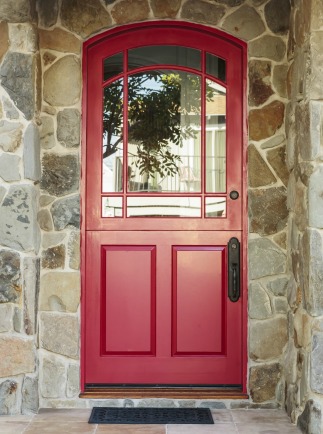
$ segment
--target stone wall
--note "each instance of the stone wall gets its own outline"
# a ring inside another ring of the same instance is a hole
[[[323,428],[321,412],[323,407],[323,233],[323,148],[322,143],[323,73],[323,12],[322,3],[318,0],[298,0],[292,9],[288,50],[289,69],[288,76],[288,89],[290,102],[287,109],[287,119],[286,128],[288,137],[287,152],[287,163],[291,172],[288,187],[288,204],[289,212],[288,235],[288,270],[291,275],[287,289],[289,307],[288,312],[288,347],[285,358],[286,400],[285,407],[294,422],[300,414],[298,424],[305,433],[320,433]]]
[[[289,0],[149,0],[68,0],[38,1],[33,9],[27,0],[16,1],[2,0],[0,7],[1,104],[0,131],[0,194],[2,219],[0,225],[0,267],[0,342],[4,347],[4,354],[11,354],[8,364],[0,365],[0,413],[34,411],[37,406],[37,381],[39,376],[40,407],[86,406],[91,403],[78,399],[79,387],[79,303],[80,299],[79,260],[80,255],[79,240],[80,211],[79,205],[80,154],[81,54],[82,40],[116,25],[153,19],[175,19],[201,23],[221,29],[249,43],[249,127],[248,168],[250,229],[249,258],[249,312],[250,318],[249,341],[249,385],[252,404],[248,402],[234,402],[232,406],[273,406],[284,401],[283,352],[287,342],[287,300],[286,229],[288,214],[286,203],[286,188],[289,176],[285,163],[285,115],[288,98],[286,80],[288,69],[286,51],[290,9]],[[38,31],[33,24],[34,13],[38,21]],[[126,400],[118,404],[128,405]]]

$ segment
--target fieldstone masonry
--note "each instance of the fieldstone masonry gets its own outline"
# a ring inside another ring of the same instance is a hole
[[[85,407],[94,403],[79,398],[80,222],[80,189],[81,49],[84,40],[115,25],[157,19],[173,19],[205,24],[225,31],[248,42],[248,110],[249,136],[248,159],[249,215],[249,361],[248,383],[250,401],[226,403],[214,401],[207,405],[218,407],[267,407],[284,406],[295,423],[300,414],[299,425],[304,432],[314,432],[311,427],[321,425],[322,387],[323,370],[320,362],[323,345],[323,186],[322,104],[323,94],[323,10],[320,0],[296,0],[290,5],[289,0],[115,0],[65,0],[48,2],[37,0],[2,0],[0,7],[0,347],[8,362],[0,364],[0,413],[35,412],[39,406],[60,407]],[[159,400],[153,405],[202,405],[200,401],[179,401]],[[147,402],[127,400],[109,400],[109,405],[143,405]]]

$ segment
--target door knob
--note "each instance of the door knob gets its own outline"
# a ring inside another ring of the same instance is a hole
[[[229,195],[232,200],[235,200],[239,198],[239,192],[235,190],[231,191]]]

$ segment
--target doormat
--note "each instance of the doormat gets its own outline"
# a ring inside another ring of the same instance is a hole
[[[214,424],[211,412],[209,408],[126,408],[104,407],[93,407],[89,422],[89,423],[102,424]]]

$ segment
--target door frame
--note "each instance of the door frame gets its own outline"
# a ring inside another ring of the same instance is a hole
[[[89,398],[100,398],[157,397],[209,399],[231,399],[247,397],[247,378],[248,358],[247,331],[248,319],[247,308],[248,304],[247,293],[247,253],[248,231],[247,192],[247,145],[248,141],[247,130],[247,44],[240,40],[220,30],[198,24],[179,21],[163,20],[161,21],[149,21],[141,23],[131,24],[115,27],[91,38],[83,43],[83,55],[82,70],[83,84],[82,107],[81,182],[81,311],[81,322],[80,329],[81,335],[80,368],[81,392],[80,397]],[[86,166],[87,132],[86,126],[87,116],[87,80],[88,52],[91,47],[107,39],[111,36],[116,36],[130,32],[139,28],[155,28],[159,29],[182,28],[191,29],[214,36],[219,41],[224,40],[240,48],[242,56],[242,145],[242,170],[243,178],[241,195],[242,201],[242,248],[241,253],[242,305],[242,376],[243,380],[241,393],[219,390],[202,390],[197,387],[179,391],[175,388],[161,388],[157,391],[151,388],[143,388],[139,390],[116,388],[104,393],[84,393],[85,387],[85,304],[85,269],[86,247],[86,215],[85,208],[86,186],[85,178]]]

